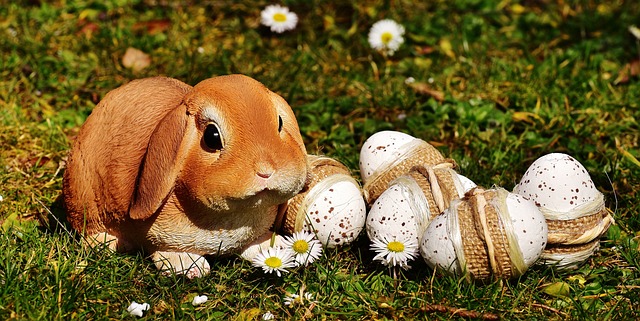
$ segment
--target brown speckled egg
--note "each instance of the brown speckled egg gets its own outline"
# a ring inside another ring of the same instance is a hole
[[[583,204],[599,200],[601,194],[594,185],[589,174],[581,163],[569,155],[560,153],[551,153],[539,158],[530,165],[518,185],[514,188],[514,192],[527,198],[533,201],[539,206],[558,212],[568,212]]]
[[[369,239],[381,239],[386,236],[389,239],[397,239],[402,236],[412,238],[417,243],[419,236],[427,225],[430,219],[431,214],[428,202],[420,186],[409,176],[401,176],[393,182],[391,186],[380,195],[371,207],[367,216],[366,223],[366,229]]]
[[[326,157],[309,155],[310,177],[303,191],[290,200],[284,214],[283,230],[287,233],[293,233],[304,229],[315,234],[323,246],[331,248],[351,242],[356,239],[365,226],[366,205],[359,185],[345,166],[336,160]]]
[[[454,275],[465,276],[469,279],[484,281],[493,278],[514,278],[523,274],[540,256],[547,243],[547,227],[544,217],[537,207],[529,200],[500,188],[487,189],[475,188],[467,193],[464,198],[452,201],[449,208],[431,221],[420,240],[420,254],[431,267],[443,270]]]
[[[363,191],[367,203],[372,204],[389,185],[389,183],[399,176],[408,172],[413,166],[420,165],[436,165],[446,161],[440,152],[428,143],[422,140],[401,132],[393,131],[381,131],[369,137],[363,145],[360,151],[360,159],[359,163],[362,180],[364,184]]]
[[[576,246],[575,252],[588,253],[580,250],[584,244],[591,243],[605,233],[608,228],[614,221],[609,211],[605,206],[604,196],[595,186],[588,172],[581,163],[569,155],[561,153],[551,153],[541,157],[532,163],[518,184],[514,187],[514,192],[534,202],[545,216],[549,228],[548,243],[548,251],[553,252],[553,260],[545,260],[560,268],[578,266],[577,258],[588,258],[583,255],[572,255],[571,246]],[[559,256],[564,254],[572,256],[567,258],[570,264],[555,264]],[[556,250],[559,245],[562,251]]]

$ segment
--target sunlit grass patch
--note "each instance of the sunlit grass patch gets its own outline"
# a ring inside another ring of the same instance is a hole
[[[277,35],[260,24],[260,10],[272,3],[247,1],[192,3],[123,0],[103,3],[68,1],[11,3],[0,7],[0,219],[0,319],[131,319],[126,309],[133,301],[150,303],[145,319],[260,319],[268,310],[277,319],[445,319],[468,316],[487,319],[497,315],[505,319],[637,319],[640,302],[639,200],[640,78],[636,69],[640,46],[628,26],[638,23],[639,4],[629,1],[599,3],[538,1],[317,2],[291,1],[285,4],[300,17],[294,29]],[[265,274],[239,258],[211,258],[211,275],[193,281],[179,276],[164,277],[143,254],[124,255],[85,248],[78,236],[40,223],[59,197],[67,153],[80,126],[107,91],[136,78],[166,74],[191,84],[210,77],[230,73],[247,73],[284,97],[294,108],[308,152],[336,157],[358,175],[358,150],[367,137],[380,130],[401,130],[432,143],[447,157],[455,158],[460,172],[482,186],[499,185],[511,190],[533,160],[549,152],[567,152],[583,163],[618,221],[603,238],[600,251],[577,270],[561,272],[537,265],[518,280],[471,284],[432,270],[418,257],[411,269],[394,271],[373,262],[375,256],[364,234],[350,246],[326,252],[310,265],[295,268],[280,277]],[[391,57],[372,49],[366,36],[374,23],[382,19],[394,19],[405,28],[404,41]],[[130,47],[149,55],[148,65],[135,71],[121,60]],[[287,295],[313,296],[301,304],[286,304]],[[196,307],[192,304],[195,295],[207,295],[208,301]],[[410,77],[422,86],[409,86],[405,81]]]

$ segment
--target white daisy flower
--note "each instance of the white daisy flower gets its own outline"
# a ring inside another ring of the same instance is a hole
[[[278,248],[270,247],[260,251],[253,260],[253,265],[259,267],[263,269],[265,273],[275,272],[279,278],[281,276],[281,272],[284,273],[288,272],[287,269],[295,266],[293,255],[290,251],[284,249]]]
[[[298,266],[310,264],[316,260],[321,256],[322,248],[320,241],[315,238],[315,235],[306,231],[301,231],[289,236],[285,237],[283,241],[283,245],[286,249],[290,249],[294,253],[295,261]]]
[[[305,301],[305,300],[310,303],[316,303],[316,301],[313,301],[313,294],[312,294],[308,292],[304,292],[302,296],[298,294],[287,294],[284,299],[284,304],[287,306],[304,305]]]
[[[128,313],[131,315],[135,316],[142,317],[145,311],[149,310],[150,306],[148,303],[144,303],[140,304],[134,301],[133,301],[127,309]]]
[[[368,35],[368,40],[371,47],[390,56],[394,54],[394,52],[398,50],[400,46],[404,41],[403,34],[404,36],[405,31],[404,27],[393,20],[389,19],[384,19],[373,24]]]
[[[274,320],[275,318],[275,316],[269,311],[268,311],[262,315],[262,320]]]
[[[208,301],[208,297],[205,295],[201,295],[203,296],[195,296],[193,299],[192,304],[193,306],[197,306],[202,304]]]
[[[381,261],[384,266],[399,266],[406,270],[410,268],[407,262],[414,259],[418,254],[418,247],[417,240],[411,237],[392,237],[382,236],[383,239],[373,238],[371,248],[378,254],[372,259],[375,260]]]
[[[284,7],[276,4],[267,6],[261,13],[261,23],[266,26],[270,28],[272,32],[282,33],[282,32],[295,29],[298,21],[298,16],[293,12],[289,11],[289,7]]]

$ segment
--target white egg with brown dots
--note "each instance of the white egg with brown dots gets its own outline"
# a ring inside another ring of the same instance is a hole
[[[604,195],[597,189],[588,172],[582,164],[572,156],[562,153],[550,153],[535,160],[529,167],[519,182],[514,188],[514,192],[534,202],[544,215],[548,226],[548,244],[543,254],[543,263],[560,268],[575,268],[585,261],[597,248],[600,238],[614,221],[610,211],[605,206]]]

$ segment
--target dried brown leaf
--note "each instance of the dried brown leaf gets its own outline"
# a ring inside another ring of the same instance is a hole
[[[614,82],[614,84],[618,85],[619,84],[624,84],[629,82],[631,78],[640,75],[640,59],[635,59],[630,63],[626,64],[620,71],[618,75],[618,76]]]
[[[432,46],[416,46],[416,53],[420,55],[428,55],[436,51],[436,48]]]
[[[157,34],[166,31],[171,25],[171,21],[168,19],[157,19],[148,21],[138,22],[133,25],[133,30],[139,32],[145,32],[151,35]]]
[[[41,167],[51,160],[49,157],[45,156],[40,156],[42,157],[31,157],[27,162],[27,164],[31,167]]]
[[[99,25],[93,22],[84,22],[86,23],[82,23],[80,28],[77,32],[76,34],[79,35],[83,35],[87,37],[87,38],[91,38],[94,33],[99,30]]]
[[[150,56],[142,51],[135,48],[129,47],[122,58],[122,63],[124,67],[132,69],[133,72],[138,72],[149,66],[151,62]]]
[[[431,88],[428,84],[419,82],[413,82],[415,83],[411,83],[408,85],[418,93],[426,95],[431,97],[438,101],[443,101],[445,97],[445,96],[444,92]]]

